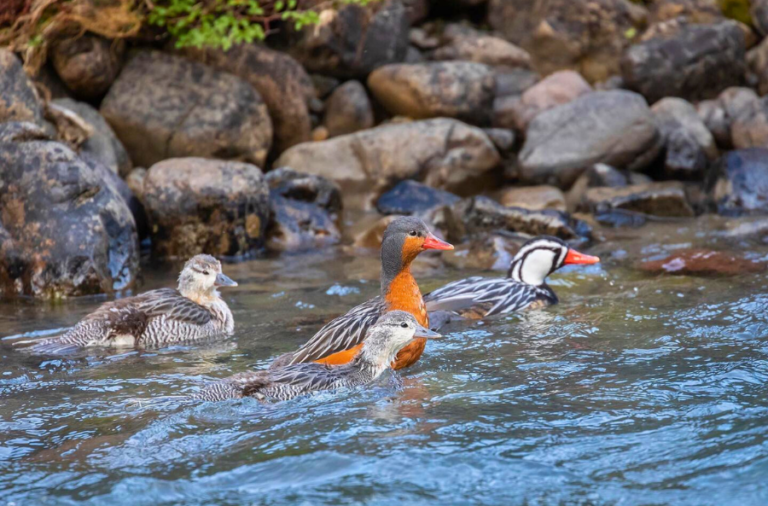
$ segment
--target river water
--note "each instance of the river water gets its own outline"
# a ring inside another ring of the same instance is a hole
[[[563,302],[551,308],[480,323],[452,324],[443,340],[430,342],[423,358],[414,368],[384,376],[370,388],[330,393],[265,406],[252,399],[191,405],[180,399],[213,379],[269,364],[272,357],[301,345],[327,320],[377,293],[378,258],[341,249],[230,264],[224,270],[241,285],[224,293],[235,314],[236,334],[231,339],[199,345],[137,352],[93,350],[64,358],[37,357],[11,349],[7,336],[70,326],[104,299],[73,300],[57,305],[21,301],[0,303],[0,421],[0,504],[31,504],[393,504],[443,504],[768,505],[768,311],[768,273],[714,278],[650,275],[635,268],[636,262],[692,245],[743,252],[751,258],[768,260],[768,246],[758,238],[733,235],[718,221],[700,220],[607,233],[606,241],[586,251],[603,257],[602,265],[562,269],[550,279]],[[478,272],[459,272],[427,258],[414,267],[425,292],[449,280]],[[145,289],[173,285],[178,266],[145,266]]]

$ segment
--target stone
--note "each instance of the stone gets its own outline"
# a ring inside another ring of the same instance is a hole
[[[327,101],[324,122],[330,137],[347,134],[374,127],[374,117],[371,102],[363,85],[358,81],[350,80],[335,89]]]
[[[253,254],[265,244],[265,231],[269,218],[269,191],[261,170],[254,165],[240,162],[191,158],[176,158],[163,161],[151,166],[144,179],[143,200],[152,228],[152,248],[157,256],[187,258],[200,252],[220,257],[233,257]]]
[[[520,68],[508,69],[504,68],[502,69],[495,69],[495,81],[496,85],[495,92],[495,96],[497,99],[509,96],[518,96],[535,84],[540,80],[540,76],[532,70]]]
[[[723,19],[723,14],[716,0],[657,0],[649,4],[649,24],[654,24],[676,19],[683,18],[693,23],[702,24],[708,24],[717,22]]]
[[[451,251],[446,251],[441,254],[441,259],[448,265],[458,270],[508,271],[512,260],[515,254],[519,249],[519,244],[508,238],[491,234],[471,239],[468,242],[456,245],[455,249]],[[432,315],[429,322],[432,323]]]
[[[483,130],[492,142],[498,151],[505,154],[511,152],[514,147],[516,139],[515,133],[512,130],[503,128],[484,128]]]
[[[651,183],[652,181],[648,176],[634,172],[620,170],[605,164],[595,164],[589,168],[578,178],[569,191],[566,198],[567,209],[572,212],[586,208],[584,207],[584,199],[587,189],[598,187],[609,187],[614,188],[632,185]]]
[[[318,206],[329,213],[336,219],[342,209],[342,200],[340,187],[328,178],[298,172],[288,167],[280,167],[267,173],[266,179],[272,195],[278,195],[287,199],[305,202]]]
[[[411,28],[409,32],[409,41],[412,46],[419,50],[434,50],[440,46],[441,42],[438,36],[428,33],[425,29],[417,27],[415,28]]]
[[[475,125],[486,125],[490,123],[495,89],[494,74],[491,68],[482,64],[467,62],[435,62],[420,64],[394,64],[381,67],[372,72],[368,79],[368,86],[375,99],[380,103],[393,115],[400,115],[418,119],[437,117],[452,117]]]
[[[757,90],[761,96],[768,94],[768,39],[763,39],[763,41],[755,47],[748,51],[746,56],[749,69],[757,78]]]
[[[125,149],[110,126],[97,110],[86,103],[67,98],[52,100],[53,104],[66,109],[78,115],[91,129],[91,134],[80,146],[80,153],[85,153],[97,160],[112,171],[122,177],[126,177],[133,168],[132,163]]]
[[[272,124],[266,107],[257,92],[247,83],[233,75],[217,72],[201,64],[178,57],[157,52],[145,51],[135,54],[128,62],[102,102],[100,112],[113,128],[135,164],[147,166],[168,158],[190,156],[242,159],[259,165],[265,162],[272,141]]]
[[[689,203],[683,185],[675,181],[668,182],[658,182],[620,187],[599,187],[587,189],[585,196],[585,204],[593,213],[598,214],[609,212],[615,210],[620,210],[662,217],[694,217],[694,212]]]
[[[28,122],[5,122],[0,124],[0,142],[6,143],[21,142],[25,142],[35,140],[51,140],[51,135],[44,128],[37,124]]]
[[[261,44],[238,44],[225,51],[216,49],[194,50],[185,50],[185,55],[218,70],[234,74],[251,85],[258,93],[268,109],[274,132],[274,147],[278,154],[292,146],[309,140],[312,127],[308,105],[316,95],[316,89],[311,79],[302,66],[288,54],[272,50]],[[260,166],[261,162],[253,162]]]
[[[13,142],[0,142],[0,275],[0,294],[7,296],[17,295],[48,299],[113,292],[133,288],[138,273],[139,253],[135,222],[130,210],[117,190],[104,175],[108,170],[100,173],[63,143],[41,140],[22,141],[18,138]]]
[[[759,98],[752,90],[745,89],[743,90],[732,90],[733,94],[721,96],[721,100],[730,124],[731,142],[732,146],[737,149],[742,149],[754,147],[768,147],[768,97]]]
[[[653,105],[651,109],[654,114],[657,127],[664,141],[664,172],[667,177],[679,179],[697,179],[704,175],[710,163],[718,159],[718,152],[713,136],[699,116],[693,105],[683,99],[670,97],[661,100]]]
[[[120,41],[111,41],[98,36],[87,33],[78,37],[72,38],[66,38],[56,43],[52,47],[50,55],[52,63],[57,73],[68,89],[79,98],[89,100],[96,100],[102,98],[113,83],[120,71],[123,45]]]
[[[559,188],[546,185],[539,186],[519,187],[510,187],[500,190],[498,197],[499,202],[506,207],[514,207],[537,211],[540,210],[551,209],[559,211],[566,211],[566,207],[565,196]]]
[[[456,25],[449,25],[443,33],[444,45],[436,49],[432,55],[433,60],[458,60],[474,62],[488,65],[492,67],[521,67],[526,68],[530,67],[530,56],[528,52],[501,38],[474,31],[468,31]]]
[[[513,129],[520,132],[524,132],[531,120],[544,111],[568,103],[582,95],[592,92],[592,88],[577,72],[565,70],[553,73],[524,91],[518,100],[514,100],[503,102],[496,101],[494,105],[494,126]]]
[[[389,224],[397,218],[397,216],[384,216],[367,226],[367,224],[361,224],[360,230],[355,233],[353,240],[353,246],[357,248],[372,249],[378,250],[381,246],[384,232]]]
[[[750,5],[750,12],[753,24],[756,29],[763,37],[768,36],[768,0],[751,0]]]
[[[450,205],[461,200],[458,196],[452,193],[437,189],[412,180],[400,181],[396,186],[379,197],[375,207],[383,215],[410,215],[420,213],[439,205]]]
[[[315,88],[317,97],[321,99],[325,99],[342,83],[339,79],[329,76],[318,74],[313,74],[309,76]]]
[[[643,261],[637,266],[640,270],[653,274],[668,274],[703,277],[720,276],[731,276],[743,274],[752,274],[764,272],[768,266],[765,261],[755,260],[747,258],[741,253],[737,254],[721,251],[702,249],[685,249],[673,253],[661,259]]]
[[[483,131],[455,120],[443,118],[439,119],[390,124],[321,142],[300,144],[289,149],[276,160],[275,166],[288,166],[305,173],[323,176],[335,181],[342,187],[346,208],[365,207],[381,193],[403,179],[420,178],[426,185],[459,193],[474,192],[491,170],[499,166],[501,159],[493,144]],[[354,200],[362,196],[364,201]]]
[[[324,8],[319,13],[319,22],[305,27],[296,34],[289,50],[292,55],[309,71],[344,78],[363,78],[375,69],[384,65],[404,61],[407,52],[410,20],[408,11],[399,0],[385,0],[365,6],[354,4],[345,5],[340,8]]]
[[[764,214],[768,213],[768,149],[764,148],[738,149],[727,153],[722,156],[720,161],[713,170],[713,180],[712,197],[719,213],[725,215]]]
[[[655,38],[630,47],[626,52],[621,63],[622,75],[627,87],[642,94],[652,103],[666,96],[681,97],[691,101],[712,98],[725,88],[743,83],[746,70],[745,45],[744,35],[737,22],[727,20],[711,25],[691,25],[683,27],[678,34],[670,38]]]
[[[43,125],[43,106],[37,95],[31,82],[24,72],[21,62],[11,51],[0,48],[0,122],[29,122]]]
[[[430,0],[400,0],[404,7],[406,12],[406,15],[410,25],[415,25],[426,19],[429,13],[430,5]]]
[[[568,103],[545,111],[534,118],[528,126],[525,143],[519,157],[521,180],[527,183],[546,183],[565,188],[569,187],[584,170],[595,163],[604,163],[620,168],[636,169],[644,166],[655,158],[660,148],[660,140],[651,111],[642,97],[632,92],[618,90],[588,93]]]
[[[697,105],[697,112],[703,122],[714,138],[718,146],[724,149],[732,148],[730,129],[730,122],[720,101],[715,99],[701,101]]]
[[[487,21],[508,40],[528,51],[531,56],[533,68],[545,75],[558,70],[569,69],[576,70],[590,82],[602,81],[618,72],[621,55],[631,41],[624,35],[633,30],[639,30],[647,22],[647,13],[645,9],[626,0],[595,0],[591,1],[557,0],[489,0]]]

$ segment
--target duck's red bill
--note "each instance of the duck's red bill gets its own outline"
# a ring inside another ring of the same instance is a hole
[[[429,234],[425,239],[423,245],[423,249],[446,250],[453,250],[454,246],[446,242],[439,239],[432,234]]]
[[[589,265],[598,263],[600,261],[599,257],[584,254],[570,248],[565,258],[564,263],[565,265],[578,264]]]

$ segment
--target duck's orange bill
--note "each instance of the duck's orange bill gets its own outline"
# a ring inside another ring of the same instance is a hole
[[[589,265],[598,263],[600,261],[599,257],[584,254],[570,248],[564,260],[564,265],[578,264],[582,264]]]
[[[439,239],[430,233],[425,239],[422,248],[425,250],[431,249],[438,250],[453,250],[454,246],[446,242]]]

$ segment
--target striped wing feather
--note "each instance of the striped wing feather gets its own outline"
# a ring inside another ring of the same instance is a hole
[[[486,316],[501,314],[522,310],[538,298],[537,288],[506,278],[493,278],[471,277],[451,283],[424,296],[425,301],[428,311],[450,311],[460,313],[468,311],[475,311],[482,312]]]
[[[204,325],[211,321],[212,315],[209,310],[193,301],[183,296],[175,289],[166,288],[150,291],[137,297],[140,301],[137,306],[139,310],[147,314],[149,318],[163,315],[168,319],[196,325]]]

